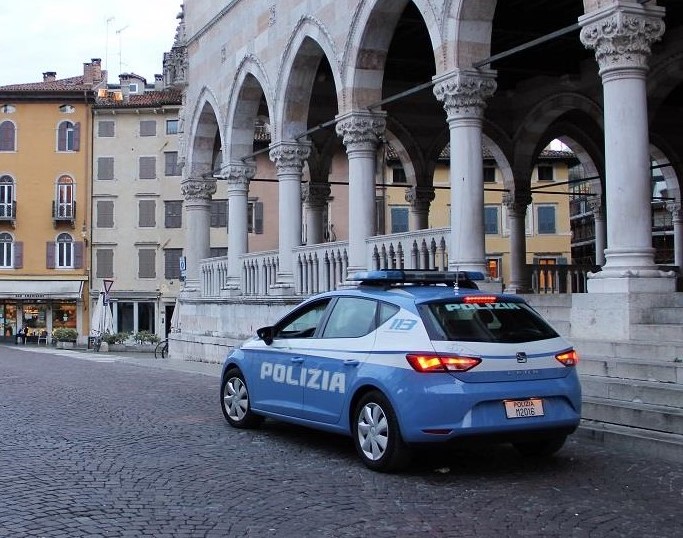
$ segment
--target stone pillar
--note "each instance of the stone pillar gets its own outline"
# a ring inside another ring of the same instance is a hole
[[[428,220],[430,205],[435,198],[435,192],[433,187],[418,186],[414,186],[406,189],[405,200],[410,203],[409,224],[409,231],[428,229]]]
[[[302,185],[302,200],[304,204],[306,216],[306,245],[321,244],[324,240],[324,229],[328,223],[323,222],[324,209],[331,193],[331,189],[328,183],[309,183]]]
[[[304,163],[310,154],[310,144],[289,141],[271,144],[270,157],[276,166],[279,189],[279,268],[276,287],[282,293],[291,293],[294,283],[294,261],[293,248],[301,246],[301,232],[302,228],[301,181]]]
[[[588,200],[589,206],[593,214],[594,220],[595,254],[595,265],[602,267],[605,263],[605,251],[607,244],[607,231],[605,214],[605,210],[603,205],[601,196],[596,195]]]
[[[511,293],[524,293],[529,291],[530,287],[528,280],[529,275],[527,270],[526,249],[526,213],[528,205],[532,202],[531,195],[527,192],[519,192],[515,193],[503,193],[503,203],[507,206],[510,229],[510,276],[509,281],[506,285],[505,291]]]
[[[486,275],[484,220],[484,194],[482,144],[482,123],[485,100],[493,94],[496,88],[493,71],[485,71],[470,69],[460,69],[443,77],[435,79],[434,93],[437,99],[443,102],[450,130],[451,231],[449,246],[449,269],[482,271]]]
[[[376,234],[375,172],[377,148],[386,127],[385,113],[364,111],[355,111],[339,117],[336,127],[337,134],[343,138],[349,164],[349,231],[348,274],[367,269],[368,265],[366,246],[366,240]]]
[[[671,212],[672,216],[673,224],[674,248],[674,263],[679,269],[679,275],[683,276],[683,214],[681,202],[669,202],[667,205],[667,210]]]
[[[240,257],[248,252],[248,193],[250,180],[254,177],[256,169],[254,165],[238,162],[230,164],[222,170],[221,178],[227,181],[228,187],[228,260],[228,273],[229,287],[239,288],[241,277],[241,264]]]
[[[621,0],[580,18],[581,40],[586,46],[595,50],[603,85],[604,103],[607,229],[608,242],[603,269],[589,280],[589,292],[672,291],[675,281],[655,267],[652,243],[650,165],[646,91],[646,76],[651,43],[660,39],[664,31],[663,17],[665,9],[655,6],[647,6]]]
[[[184,206],[187,217],[185,257],[186,255],[187,269],[186,278],[183,291],[187,294],[200,293],[200,275],[199,264],[201,260],[210,257],[210,209],[212,196],[216,191],[216,178],[205,179],[200,177],[182,179],[181,186],[181,192],[185,200]]]

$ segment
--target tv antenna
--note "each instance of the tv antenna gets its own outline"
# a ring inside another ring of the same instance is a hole
[[[129,24],[117,30],[116,33],[118,35],[119,47],[119,74],[123,73],[122,66],[123,62],[122,61],[122,42],[121,35],[124,30],[128,28]]]
[[[105,48],[104,69],[107,70],[108,68],[108,61],[109,39],[109,32],[112,21],[114,21],[115,17],[111,16],[113,17],[108,17],[106,20],[106,39]]]

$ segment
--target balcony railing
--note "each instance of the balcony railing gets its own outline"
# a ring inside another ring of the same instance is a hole
[[[581,265],[573,265],[565,264],[549,265],[527,264],[527,270],[530,276],[531,286],[533,293],[546,294],[585,293],[587,289],[588,274],[591,268]]]
[[[55,223],[60,222],[65,222],[73,224],[76,218],[76,202],[62,203],[63,202],[52,201],[52,216]]]
[[[16,200],[11,202],[6,202],[0,203],[0,221],[11,221],[13,222],[16,218],[16,210],[17,204]]]

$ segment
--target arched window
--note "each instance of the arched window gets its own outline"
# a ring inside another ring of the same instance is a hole
[[[70,176],[64,175],[59,178],[57,183],[56,202],[57,206],[56,217],[59,218],[73,219],[75,211],[74,200],[74,181]]]
[[[16,147],[16,129],[14,123],[8,120],[7,120],[0,123],[0,151],[4,151],[11,152],[15,151]]]
[[[80,123],[73,123],[69,121],[62,121],[58,127],[58,142],[57,147],[58,151],[79,151],[80,141]]]
[[[13,204],[14,200],[14,182],[13,178],[7,175],[0,176],[0,220],[10,220],[14,218]]]
[[[0,233],[0,268],[9,268],[13,267],[13,240],[12,236],[8,233]]]
[[[57,237],[56,246],[56,268],[74,268],[74,243],[72,237],[67,233],[62,233]]]

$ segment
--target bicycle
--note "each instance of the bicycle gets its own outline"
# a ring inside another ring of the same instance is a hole
[[[162,358],[166,358],[168,354],[168,345],[169,347],[168,339],[164,339],[159,342],[155,348],[155,350],[154,354],[155,358],[159,358],[158,355]]]

